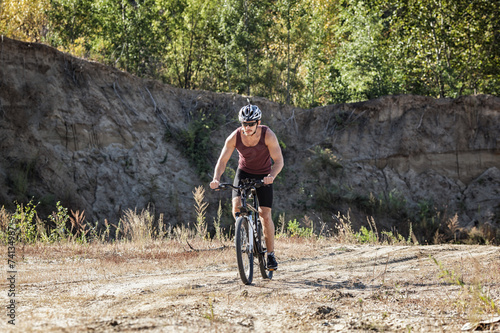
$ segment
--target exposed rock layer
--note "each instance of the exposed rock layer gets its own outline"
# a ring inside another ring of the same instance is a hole
[[[23,43],[3,38],[0,44],[0,203],[7,205],[17,198],[32,194],[46,201],[61,200],[72,209],[85,210],[88,219],[117,221],[125,209],[144,208],[150,203],[171,223],[192,219],[192,191],[201,181],[173,140],[165,140],[165,133],[178,133],[188,127],[193,112],[202,109],[232,117],[246,101],[244,96],[178,89],[155,81],[142,79],[103,65],[75,58],[44,45]],[[430,202],[437,207],[446,207],[448,214],[458,213],[462,227],[486,223],[496,228],[500,223],[500,97],[483,95],[444,99],[405,95],[385,97],[361,103],[334,105],[306,110],[277,104],[261,98],[252,99],[264,110],[263,122],[271,127],[286,146],[284,150],[286,167],[276,187],[276,212],[311,214],[318,188],[336,188],[360,197],[393,195],[406,201],[408,207],[416,207],[423,202]],[[338,170],[311,170],[318,155],[314,147],[329,148],[343,167]],[[233,121],[220,126],[211,138],[217,154],[226,136],[238,125]],[[332,213],[347,206],[332,202]]]

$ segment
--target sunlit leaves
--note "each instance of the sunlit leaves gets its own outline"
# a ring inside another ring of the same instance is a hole
[[[211,90],[263,96],[280,103],[289,103],[305,107],[369,99],[388,94],[410,93],[440,97],[451,97],[474,93],[500,94],[500,2],[488,0],[15,0],[2,0],[0,16],[0,32],[7,36],[27,41],[42,41],[78,56],[93,59],[145,77],[152,77],[183,88]]]
[[[498,82],[491,78],[488,73],[491,65],[498,68],[500,49],[498,34],[500,23],[499,15],[500,5],[499,1],[472,0],[392,0],[387,8],[392,10],[393,33],[390,37],[392,44],[401,43],[402,51],[399,60],[406,74],[408,90],[417,93],[436,96],[451,97],[483,91],[498,94]]]
[[[2,0],[0,3],[0,32],[5,36],[25,41],[34,42],[40,41],[43,38],[47,31],[47,23],[46,11],[49,7],[49,0]]]

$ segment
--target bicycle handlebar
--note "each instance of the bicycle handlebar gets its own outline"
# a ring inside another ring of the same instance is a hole
[[[236,186],[230,183],[220,183],[218,188],[216,189],[223,189],[230,188],[238,190],[243,190],[248,189],[253,187],[258,188],[262,186],[266,186],[268,185],[264,184],[263,180],[255,179],[244,179],[242,180],[243,184]]]

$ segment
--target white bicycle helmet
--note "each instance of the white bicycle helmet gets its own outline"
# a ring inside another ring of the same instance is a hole
[[[240,109],[239,114],[239,121],[242,122],[246,122],[257,121],[261,119],[262,113],[258,106],[249,104]]]

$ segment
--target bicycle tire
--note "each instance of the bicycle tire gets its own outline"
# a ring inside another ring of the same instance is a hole
[[[249,228],[248,221],[246,217],[239,217],[236,222],[235,239],[236,254],[239,274],[241,279],[243,283],[247,285],[252,283],[253,275],[253,252],[249,250],[249,246],[248,242],[249,238]]]
[[[255,240],[256,243],[254,248],[257,253],[259,267],[262,278],[267,279],[271,279],[272,277],[272,273],[268,272],[267,268],[266,253],[267,253],[266,248],[262,225],[259,219],[257,228],[258,228],[257,238]]]

